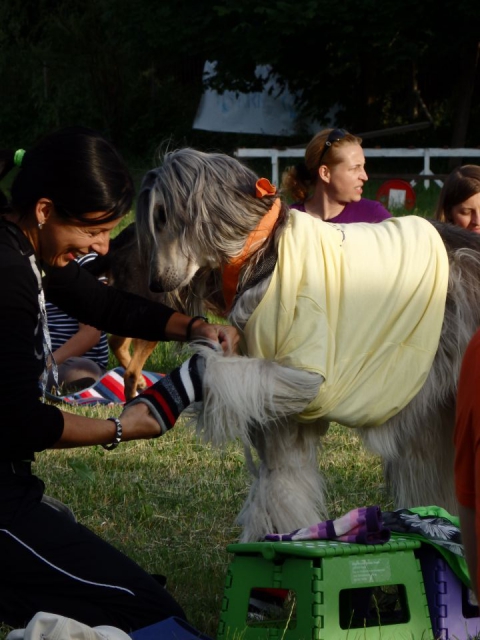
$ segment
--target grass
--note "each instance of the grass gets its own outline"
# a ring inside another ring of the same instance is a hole
[[[247,484],[241,453],[234,445],[224,452],[212,451],[209,446],[199,443],[185,425],[180,424],[170,433],[156,441],[129,443],[109,454],[100,447],[64,452],[50,451],[38,455],[37,472],[46,482],[46,492],[70,505],[79,520],[131,557],[151,573],[162,573],[168,577],[168,588],[185,608],[191,621],[201,628],[213,630],[220,607],[227,556],[224,546],[238,537],[232,516],[242,500]]]
[[[240,530],[235,524],[235,518],[247,493],[250,480],[245,469],[243,451],[239,444],[233,444],[220,451],[198,441],[190,428],[182,420],[172,431],[158,440],[124,443],[115,452],[109,453],[98,447],[61,451],[44,451],[37,456],[36,473],[46,482],[46,493],[66,503],[74,512],[77,519],[130,556],[149,572],[165,574],[168,579],[168,588],[185,609],[191,624],[215,638],[229,556],[226,550],[228,544],[237,541]],[[323,468],[329,480],[331,513],[335,517],[359,505],[382,503],[386,507],[392,506],[384,495],[379,461],[358,448],[358,441],[353,431],[335,426],[325,439]],[[112,410],[104,408],[76,410],[83,414],[101,416],[112,415]]]

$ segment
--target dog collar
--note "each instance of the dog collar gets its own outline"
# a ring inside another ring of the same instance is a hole
[[[270,209],[259,222],[256,228],[250,232],[242,251],[238,256],[233,258],[225,265],[222,275],[222,281],[223,293],[226,305],[226,311],[229,312],[232,306],[237,290],[240,271],[244,265],[247,259],[271,233],[281,211],[281,200],[277,198]]]

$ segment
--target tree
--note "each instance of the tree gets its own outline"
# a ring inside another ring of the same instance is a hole
[[[14,0],[0,4],[0,73],[3,99],[0,105],[0,134],[3,145],[26,145],[55,126],[77,123],[99,128],[130,153],[149,158],[160,141],[170,137],[175,143],[192,143],[200,137],[191,128],[202,91],[202,72],[206,59],[219,62],[213,86],[220,90],[260,90],[263,82],[253,74],[257,64],[269,65],[281,82],[297,95],[301,116],[323,120],[333,104],[338,107],[337,124],[358,132],[430,119],[434,126],[424,135],[430,144],[475,145],[480,133],[480,87],[478,67],[479,23],[477,0],[414,0],[346,0],[334,4],[329,0],[272,0],[269,4],[251,0],[175,0]]]
[[[0,106],[0,127],[3,144],[27,144],[50,129],[67,124],[79,123],[100,129],[119,145],[138,153],[150,152],[166,134],[179,140],[190,128],[202,91],[202,76],[205,59],[199,51],[203,46],[202,29],[208,29],[208,21],[194,2],[160,3],[149,0],[138,2],[126,0],[13,0],[0,6],[0,70],[5,98]],[[184,10],[189,17],[185,24],[178,20],[178,12]]]
[[[290,0],[260,5],[252,0],[244,0],[240,3],[226,0],[216,6],[218,18],[229,35],[228,46],[217,51],[218,73],[214,82],[217,89],[258,89],[258,81],[251,81],[254,64],[268,64],[297,95],[301,114],[323,119],[333,105],[339,105],[337,121],[355,131],[375,129],[430,119],[440,137],[449,132],[452,146],[474,144],[480,131],[478,53],[480,38],[478,4],[473,0],[444,0],[440,3],[429,0],[423,2],[388,0],[345,0],[334,5],[328,0],[306,0],[300,5]],[[467,130],[470,113],[473,119],[471,128]]]

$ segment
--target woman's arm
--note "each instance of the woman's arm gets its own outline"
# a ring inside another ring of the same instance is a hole
[[[61,437],[51,448],[58,449],[71,448],[101,444],[109,445],[115,440],[116,426],[113,421],[91,418],[62,411],[64,423],[63,431]],[[161,435],[160,425],[149,412],[148,407],[144,404],[139,404],[130,408],[128,413],[121,418],[122,432],[122,441],[154,438]]]
[[[82,322],[116,335],[139,338],[150,341],[162,341],[166,340],[187,341],[187,328],[192,318],[176,311],[166,305],[148,300],[140,296],[104,285],[85,269],[73,262],[65,267],[47,269],[45,288],[47,299],[71,316]],[[210,325],[199,320],[191,326],[191,339],[206,339],[218,342],[225,351],[230,343],[234,350],[240,339],[237,330],[227,325]]]
[[[219,343],[223,350],[230,353],[236,353],[240,339],[238,332],[232,325],[226,325],[210,324],[199,318],[192,322],[192,318],[176,312],[170,316],[165,328],[165,333],[168,340],[186,341],[187,338],[193,340],[207,340]]]
[[[71,357],[82,356],[99,343],[102,333],[102,332],[94,327],[79,322],[79,330],[61,346],[53,352],[53,356],[57,365],[61,364]]]

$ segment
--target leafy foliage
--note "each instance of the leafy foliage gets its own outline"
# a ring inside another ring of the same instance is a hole
[[[263,4],[253,0],[234,0],[158,2],[151,0],[15,0],[0,5],[0,74],[4,99],[0,106],[0,133],[3,146],[28,145],[38,136],[61,125],[77,123],[99,128],[131,155],[150,156],[163,139],[200,146],[233,147],[228,136],[211,136],[190,129],[203,88],[202,76],[205,60],[218,60],[217,75],[211,82],[217,90],[260,90],[264,82],[253,74],[257,64],[269,65],[280,83],[297,94],[302,117],[314,117],[321,122],[333,105],[337,108],[337,123],[356,132],[428,120],[434,125],[416,143],[475,145],[480,130],[479,85],[478,67],[479,17],[476,0],[413,1],[379,0],[345,0],[334,5],[326,0],[279,0]],[[236,136],[236,145],[244,143]]]
[[[439,140],[443,134],[443,144],[449,142],[455,118],[468,116],[470,104],[477,105],[480,97],[478,69],[479,25],[478,12],[473,0],[447,0],[439,4],[431,0],[420,3],[410,0],[400,3],[390,0],[347,0],[334,6],[326,0],[307,0],[300,6],[292,0],[285,0],[260,6],[252,0],[245,0],[241,3],[225,2],[217,10],[230,34],[229,45],[218,57],[218,74],[214,82],[217,88],[257,89],[250,70],[255,63],[270,64],[273,70],[297,95],[303,115],[323,119],[333,105],[338,105],[337,123],[357,131],[400,125],[429,119],[435,127]],[[464,135],[459,144],[474,144],[480,123],[476,108],[470,138]],[[231,49],[241,50],[243,55],[232,58]]]
[[[125,0],[28,0],[21,2],[15,0],[0,7],[0,66],[4,92],[11,99],[2,101],[2,144],[27,144],[50,129],[67,124],[80,123],[100,129],[119,145],[133,152],[151,148],[168,131],[171,136],[181,136],[191,125],[202,89],[203,59],[194,57],[189,47],[182,44],[189,31],[179,31],[177,13],[182,8],[151,2],[138,3]]]

